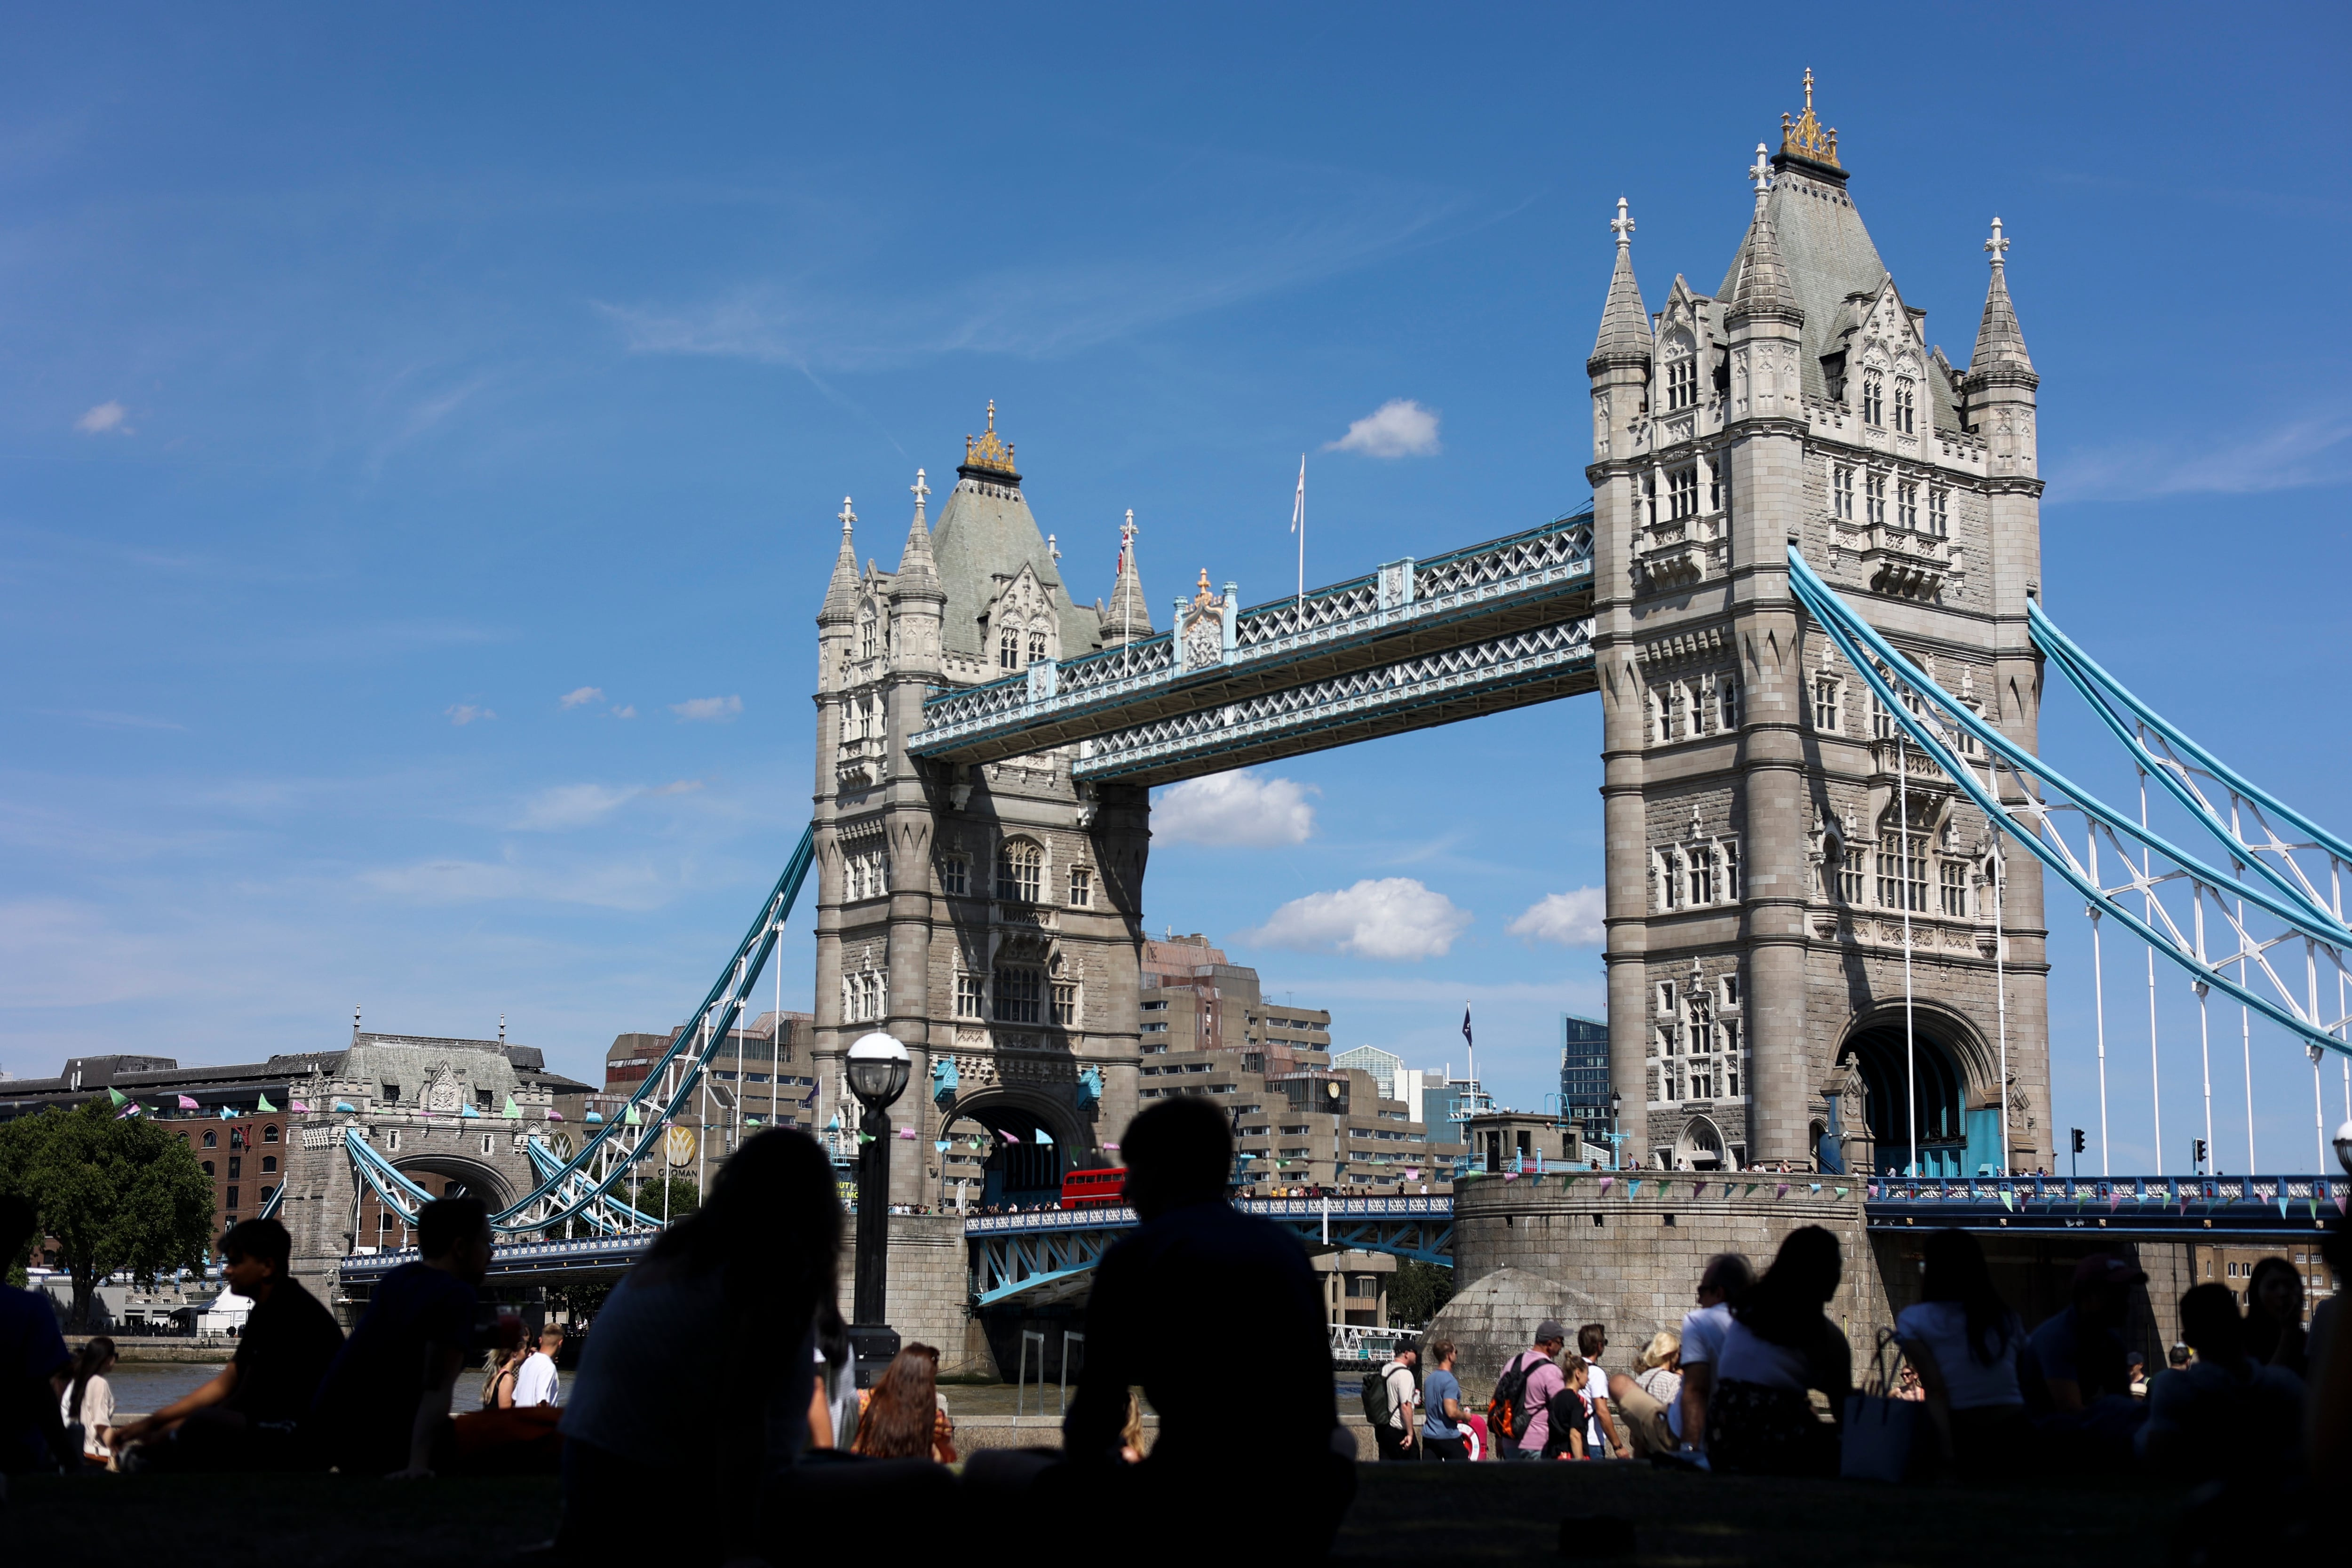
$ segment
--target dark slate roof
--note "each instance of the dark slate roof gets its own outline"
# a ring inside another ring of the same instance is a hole
[[[1026,564],[1051,594],[1062,620],[1062,657],[1066,659],[1096,648],[1100,629],[1094,607],[1073,603],[1018,483],[1008,475],[986,474],[961,479],[949,495],[929,542],[947,602],[942,638],[944,650],[976,658],[983,656],[979,622],[1001,591]]]

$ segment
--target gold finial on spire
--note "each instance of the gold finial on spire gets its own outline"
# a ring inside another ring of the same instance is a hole
[[[1837,156],[1835,128],[1824,130],[1817,118],[1813,104],[1813,77],[1808,67],[1803,79],[1805,106],[1801,115],[1794,119],[1783,112],[1783,139],[1780,153],[1842,170]]]
[[[1204,567],[1200,571],[1196,594],[1193,604],[1205,606],[1219,603],[1211,587],[1208,574]]]
[[[994,428],[995,407],[992,398],[987,404],[987,429],[978,439],[968,435],[964,468],[981,469],[1017,477],[1013,446],[1003,440]]]

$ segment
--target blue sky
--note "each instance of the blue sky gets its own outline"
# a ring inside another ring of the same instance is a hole
[[[2007,220],[2012,289],[2041,374],[2047,599],[2063,624],[2145,695],[2325,821],[2352,822],[2339,685],[2352,413],[2331,312],[2352,243],[2341,9],[1974,6],[1913,7],[1805,37],[1752,5],[1629,25],[1624,8],[1192,7],[1181,21],[1090,8],[608,9],[19,8],[0,80],[0,1068],[31,1076],[71,1054],[128,1048],[220,1061],[331,1042],[358,1003],[386,1030],[512,1035],[588,1077],[614,1032],[672,1024],[706,986],[807,818],[814,616],[845,492],[858,498],[865,552],[894,560],[916,466],[948,473],[992,396],[1079,591],[1106,594],[1126,507],[1155,604],[1205,568],[1258,599],[1289,583],[1294,468],[1308,451],[1313,579],[1524,527],[1582,500],[1587,353],[1607,279],[1613,202],[1631,199],[1644,294],[1718,280],[1749,205],[1741,171],[1813,68],[1865,221],[1932,339],[1964,358],[1982,298],[1987,220]],[[1508,931],[1530,906],[1599,882],[1597,710],[1565,703],[1265,769],[1253,797],[1276,844],[1160,842],[1148,890],[1150,927],[1210,932],[1356,1043],[1458,1065],[1460,1005],[1474,998],[1488,1080],[1524,1105],[1553,1087],[1556,1013],[1601,1005],[1598,952]],[[1413,880],[1453,910],[1381,954],[1328,951],[1328,926],[1275,917],[1290,901],[1391,878]],[[2060,1121],[2090,1124],[2087,943],[2070,919],[2055,937]],[[2312,1091],[2301,1058],[2257,1039],[2262,1163],[2309,1168]],[[1354,423],[1402,398],[1437,417],[1420,456],[1333,448]],[[2112,1110],[2118,1168],[2148,1161],[2144,1017],[2136,1079],[2117,1067]],[[2167,1011],[2167,1142],[2198,1091],[2193,1051]],[[2053,702],[2048,751],[2089,759],[2088,721]],[[2216,1100],[2225,1166],[2242,1168],[2242,1096]],[[806,935],[786,950],[786,1004],[807,1005]]]

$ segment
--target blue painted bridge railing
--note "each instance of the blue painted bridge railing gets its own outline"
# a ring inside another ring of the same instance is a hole
[[[2262,1235],[2315,1231],[2335,1218],[2352,1199],[2352,1177],[2318,1175],[1907,1178],[1892,1176],[1863,1179],[1866,1222],[1873,1230],[1951,1226],[1974,1230],[2167,1235],[2178,1237],[2208,1234]]]
[[[1039,1303],[1083,1293],[1090,1272],[1111,1244],[1139,1223],[1132,1208],[1122,1207],[979,1216],[966,1220],[965,1233],[971,1255],[973,1300],[983,1308],[1015,1297]],[[1444,1196],[1404,1196],[1389,1198],[1242,1200],[1234,1206],[1281,1224],[1315,1249],[1371,1251],[1451,1266],[1453,1244],[1453,1200]]]

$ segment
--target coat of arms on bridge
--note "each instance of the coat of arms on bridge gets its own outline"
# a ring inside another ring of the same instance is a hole
[[[446,1063],[436,1066],[420,1097],[420,1102],[426,1110],[438,1114],[457,1114],[461,1110],[464,1096],[464,1088],[452,1067]]]
[[[1205,567],[1200,573],[1197,593],[1190,602],[1179,601],[1175,610],[1175,629],[1184,670],[1202,668],[1221,662],[1232,645],[1237,605],[1235,585],[1229,583],[1223,597],[1214,594],[1211,588]]]

